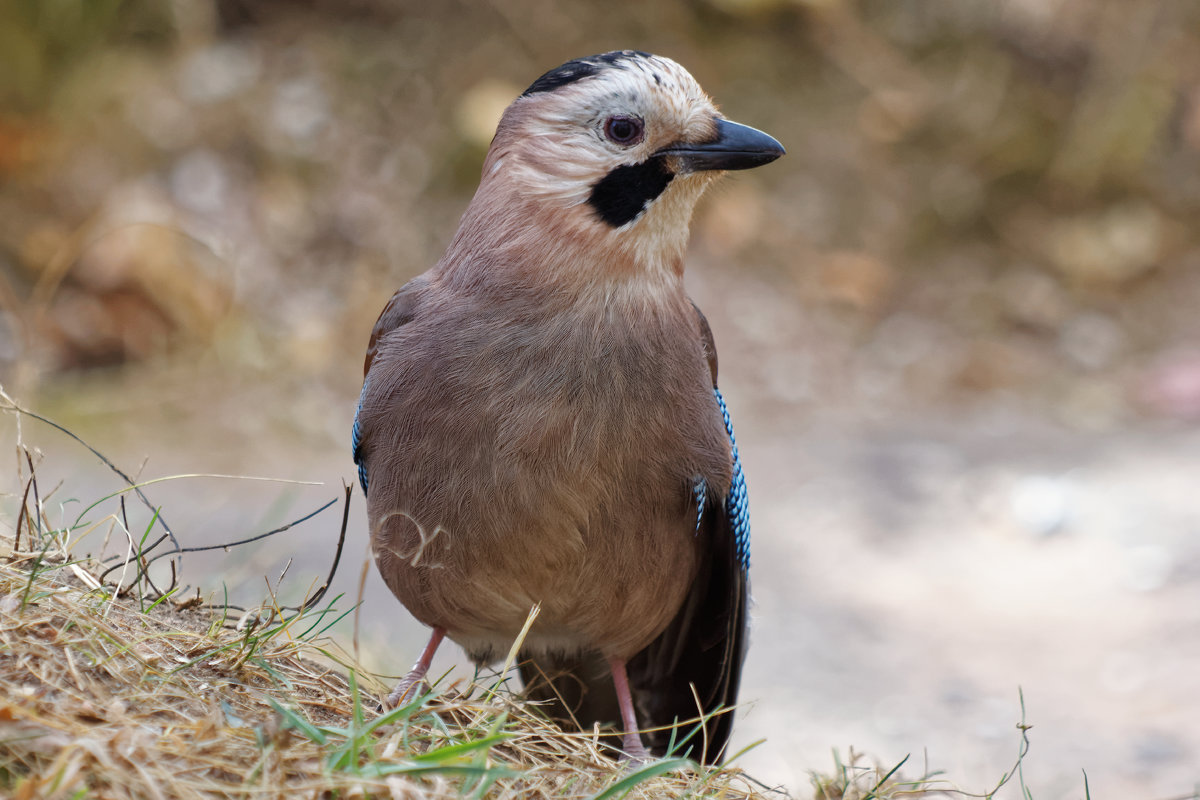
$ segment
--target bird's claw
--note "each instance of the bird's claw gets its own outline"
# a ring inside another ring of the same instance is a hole
[[[382,710],[390,711],[419,696],[432,690],[428,683],[423,680],[423,676],[410,674],[401,679],[394,689],[386,697],[382,703]]]

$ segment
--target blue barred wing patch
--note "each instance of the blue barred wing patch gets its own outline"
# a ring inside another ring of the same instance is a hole
[[[719,390],[714,386],[714,392],[731,443],[733,462],[732,480],[725,502],[725,509],[734,535],[738,558],[744,570],[749,568],[750,554],[750,520],[747,487],[739,456],[731,418],[724,400]]]
[[[693,486],[693,496],[696,507],[696,528],[695,532],[699,534],[704,513],[706,509],[707,491],[707,482],[701,477],[696,477]]]
[[[357,466],[359,481],[365,497],[368,490],[368,477],[366,467],[360,450],[361,446],[361,432],[359,418],[361,412],[363,399],[365,395],[369,378],[364,380],[364,382],[351,431],[351,441],[353,458]]]

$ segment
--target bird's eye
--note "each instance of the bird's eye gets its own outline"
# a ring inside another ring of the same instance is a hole
[[[612,142],[625,146],[631,146],[641,141],[643,137],[644,125],[640,118],[631,116],[614,116],[607,119],[604,125],[604,134]]]

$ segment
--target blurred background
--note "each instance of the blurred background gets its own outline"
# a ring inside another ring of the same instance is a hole
[[[570,58],[628,46],[670,56],[689,68],[730,117],[775,134],[789,154],[768,168],[729,176],[698,209],[687,275],[691,292],[712,323],[752,494],[756,619],[737,742],[761,744],[740,762],[763,781],[808,797],[810,770],[831,772],[834,749],[917,775],[927,765],[970,791],[989,791],[1017,757],[1022,690],[1032,746],[1023,774],[1035,798],[1083,798],[1085,773],[1096,797],[1194,797],[1200,775],[1200,4],[1167,0],[744,0],[407,2],[400,0],[6,0],[0,4],[0,385],[28,407],[57,420],[141,479],[196,472],[267,476],[319,485],[183,477],[146,489],[186,545],[225,543],[279,525],[337,497],[354,474],[347,444],[367,336],[390,292],[437,261],[471,195],[498,113],[538,75]],[[188,560],[186,582],[252,604],[289,563],[284,594],[299,597],[325,576],[340,518],[334,509],[249,549]],[[49,427],[0,417],[0,453],[20,441],[40,451],[39,483],[63,521],[121,485],[91,454]],[[368,666],[395,676],[408,668],[426,637],[369,570],[358,645]],[[338,589],[352,606],[367,548],[361,499],[356,496]],[[19,468],[2,455],[0,525],[15,524]],[[444,647],[434,671],[462,662],[456,647]]]

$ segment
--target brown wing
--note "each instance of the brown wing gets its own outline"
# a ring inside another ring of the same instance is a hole
[[[394,294],[382,311],[372,331],[365,356],[364,369],[364,394],[366,389],[366,382],[377,353],[380,342],[385,336],[413,319],[417,312],[426,282],[425,278],[421,276],[409,282]],[[351,433],[352,456],[357,466],[360,484],[366,495],[369,485],[369,477],[365,454],[365,445],[370,436],[370,431],[360,424],[360,416],[357,410]],[[361,396],[359,409],[361,410]]]
[[[371,333],[365,357],[364,368],[364,377],[368,374],[375,357],[380,339],[388,333],[410,321],[416,313],[420,297],[427,281],[424,277],[420,276],[407,283],[393,295],[380,314]]]

